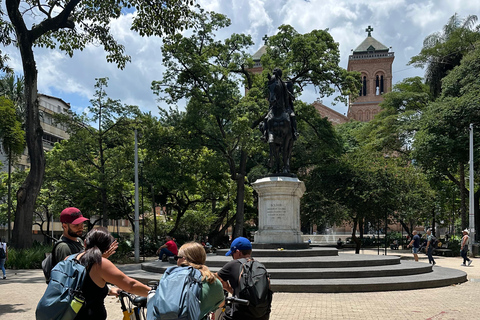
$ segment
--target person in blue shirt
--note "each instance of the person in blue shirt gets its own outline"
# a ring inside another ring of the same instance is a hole
[[[419,233],[415,230],[411,233],[413,233],[413,237],[411,242],[409,243],[407,247],[412,247],[412,251],[415,261],[418,262],[418,253],[420,245],[420,238],[417,233]]]

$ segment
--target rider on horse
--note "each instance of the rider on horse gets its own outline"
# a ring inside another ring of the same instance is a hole
[[[293,136],[293,140],[296,140],[299,135],[297,129],[296,116],[294,110],[294,106],[293,102],[295,98],[293,94],[293,84],[290,80],[284,84],[285,86],[288,97],[288,103],[285,110],[290,117],[290,121],[292,129]],[[267,120],[271,117],[273,105],[274,104],[270,104],[269,111],[264,119],[262,131],[263,131],[263,137],[264,141],[268,141],[268,124]],[[275,78],[280,80],[283,83],[281,80],[282,75],[282,71],[280,68],[276,68],[272,71]]]

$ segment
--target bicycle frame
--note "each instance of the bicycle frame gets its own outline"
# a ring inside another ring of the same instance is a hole
[[[146,307],[147,297],[139,297],[124,291],[119,291],[119,299],[121,304],[121,308],[123,313],[123,320],[146,320]],[[125,302],[124,298],[127,298],[127,305]]]

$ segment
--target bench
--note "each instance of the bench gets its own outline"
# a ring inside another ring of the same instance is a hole
[[[436,248],[433,252],[433,254],[440,255],[448,257],[453,257],[453,253],[451,249],[443,248]]]

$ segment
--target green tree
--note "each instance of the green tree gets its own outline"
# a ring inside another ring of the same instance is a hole
[[[12,204],[11,193],[12,188],[11,183],[11,168],[15,161],[23,152],[25,148],[25,133],[21,126],[21,122],[19,121],[14,103],[10,100],[4,97],[0,96],[0,132],[1,148],[7,159],[8,176],[7,207],[7,221],[8,225],[7,232],[7,238],[10,239],[11,231],[11,214]]]
[[[142,117],[142,127],[140,144],[145,169],[144,174],[147,185],[151,185],[154,189],[161,206],[167,208],[167,215],[173,222],[167,231],[170,235],[180,236],[180,233],[191,233],[197,226],[189,226],[190,222],[197,220],[199,216],[210,217],[216,217],[215,222],[208,223],[208,234],[213,235],[220,225],[223,225],[226,212],[218,209],[226,206],[231,207],[227,204],[231,187],[228,177],[228,169],[220,155],[212,150],[200,145],[191,139],[191,135],[183,124],[185,113],[170,109],[170,113],[162,112],[161,118],[157,119],[148,115]]]
[[[428,86],[422,82],[421,77],[414,77],[405,79],[395,85],[392,90],[384,95],[384,101],[380,104],[381,108],[381,112],[371,121],[365,124],[362,129],[357,131],[358,139],[365,147],[375,151],[402,157],[406,160],[411,159],[411,154],[412,144],[419,125],[418,122],[427,106],[432,101]]]
[[[480,74],[480,65],[478,61],[480,54],[477,41],[476,48],[464,56],[459,66],[455,67],[442,81],[442,95],[424,111],[420,124],[420,129],[415,137],[414,148],[414,157],[425,169],[446,177],[458,186],[461,202],[460,208],[462,220],[462,228],[466,228],[468,224],[467,217],[467,193],[465,172],[469,157],[469,127],[472,122],[476,128],[480,123],[479,103],[480,85],[478,78]],[[473,141],[478,141],[480,137],[478,130],[474,130],[475,136]],[[478,154],[475,158],[475,167],[478,168],[479,162]],[[475,205],[478,209],[478,190],[476,194],[477,200]]]
[[[75,0],[45,1],[37,0],[31,1],[5,0],[6,13],[0,10],[0,42],[6,46],[14,42],[20,52],[25,82],[25,120],[26,142],[31,162],[31,168],[25,181],[17,193],[17,205],[12,242],[15,247],[22,248],[30,247],[32,243],[31,224],[36,199],[40,191],[45,169],[45,160],[42,143],[43,131],[40,125],[37,97],[37,70],[33,48],[37,46],[53,49],[57,48],[72,56],[75,50],[82,50],[91,43],[102,45],[107,53],[106,60],[115,63],[122,69],[131,58],[124,53],[124,47],[116,41],[110,32],[110,20],[121,18],[123,8],[134,8],[136,12],[131,28],[143,36],[162,36],[166,34],[173,34],[190,23],[190,10],[193,0],[179,0],[156,2],[138,0],[116,1],[85,1]],[[5,57],[0,51],[0,68],[5,69]]]
[[[103,226],[108,226],[108,218],[129,217],[133,207],[133,194],[134,186],[133,182],[134,134],[134,119],[140,113],[136,106],[121,105],[120,101],[109,98],[106,92],[108,78],[99,78],[96,83],[94,98],[90,100],[91,105],[88,109],[89,113],[81,115],[70,114],[57,116],[57,120],[65,124],[70,138],[56,145],[49,160],[49,177],[61,184],[58,189],[63,200],[63,204],[77,206],[88,216],[99,216]]]
[[[249,36],[234,34],[223,42],[215,40],[214,31],[230,26],[230,20],[222,15],[200,11],[198,24],[189,38],[179,34],[167,39],[163,48],[166,70],[162,80],[153,82],[152,86],[156,94],[166,94],[165,100],[169,103],[175,103],[184,98],[188,100],[184,125],[190,128],[192,139],[223,156],[228,166],[230,177],[237,184],[236,207],[236,217],[234,237],[242,236],[244,220],[247,167],[248,161],[263,148],[258,141],[259,134],[256,129],[268,110],[264,94],[265,86],[265,74],[271,71],[273,65],[283,67],[298,89],[307,83],[311,83],[320,88],[322,93],[329,94],[328,86],[335,85],[342,89],[342,93],[349,94],[355,86],[355,76],[338,67],[339,52],[338,46],[326,31],[312,32],[313,36],[301,36],[291,27],[283,26],[274,40],[269,40],[269,46],[274,49],[261,58],[265,68],[263,76],[255,76],[247,70],[253,66],[252,58],[245,52],[252,43]],[[296,50],[307,49],[318,53],[304,63],[302,67],[292,68],[291,56],[285,56],[283,63],[277,63],[276,57],[269,53],[274,52],[279,55],[288,48],[278,46],[282,38],[300,39],[295,45]],[[329,68],[319,70],[318,65],[328,64]],[[241,92],[246,89],[247,93],[244,97]]]
[[[430,88],[432,95],[436,98],[440,95],[442,83],[442,79],[456,66],[460,64],[462,57],[472,49],[472,45],[480,39],[479,26],[475,26],[478,19],[476,15],[469,15],[463,20],[455,13],[443,28],[442,32],[436,32],[428,36],[424,39],[422,51],[419,54],[411,58],[409,64],[413,64],[416,67],[426,67],[425,79]]]

